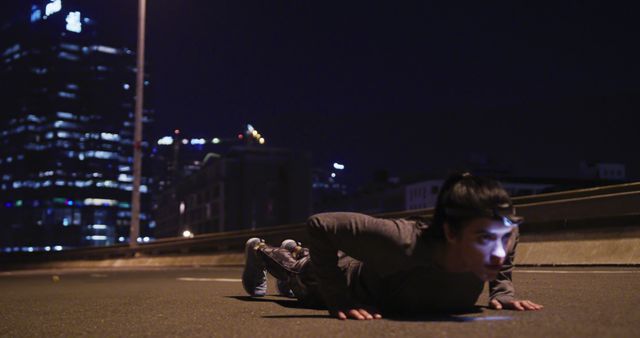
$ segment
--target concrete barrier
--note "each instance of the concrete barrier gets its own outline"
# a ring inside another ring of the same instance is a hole
[[[640,237],[626,238],[578,239],[580,234],[563,234],[564,240],[542,240],[538,238],[529,242],[525,236],[518,246],[516,256],[516,266],[593,266],[600,265],[623,266],[640,266]],[[228,253],[197,254],[158,256],[147,256],[128,258],[121,258],[98,260],[79,260],[43,262],[21,265],[9,270],[52,269],[113,269],[152,268],[165,267],[169,268],[182,267],[211,267],[242,266],[244,262],[242,253],[233,252]]]
[[[607,239],[574,240],[554,241],[524,242],[519,244],[516,254],[516,265],[525,266],[542,266],[581,265],[587,266],[600,265],[640,265],[640,238],[611,238]]]

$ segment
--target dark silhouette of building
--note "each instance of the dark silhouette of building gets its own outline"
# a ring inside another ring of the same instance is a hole
[[[311,209],[311,185],[310,162],[308,155],[287,150],[254,145],[233,147],[224,157],[210,152],[203,160],[199,171],[181,179],[161,193],[156,212],[156,236],[161,237],[171,237],[175,236],[258,228],[303,221],[309,216]]]
[[[312,192],[313,212],[315,213],[331,211],[336,211],[335,208],[348,194],[348,188],[343,179],[342,170],[344,170],[344,165],[334,162],[332,167],[328,168],[330,169],[317,167],[312,170]]]
[[[135,69],[135,55],[130,49],[103,43],[97,33],[97,24],[83,12],[81,1],[47,1],[39,0],[4,20],[0,32],[0,90],[2,101],[0,108],[0,244],[4,251],[58,250],[69,247],[108,245],[125,241],[128,235],[132,184],[132,152]],[[145,172],[141,189],[143,193],[142,233],[148,233],[148,191],[150,182]],[[150,122],[151,111],[145,110],[145,124]]]
[[[193,175],[200,170],[205,155],[209,153],[228,153],[232,147],[237,147],[238,145],[247,144],[244,139],[244,134],[238,134],[243,136],[241,140],[236,136],[232,137],[222,138],[215,137],[211,138],[190,137],[176,129],[173,134],[161,137],[153,147],[153,151],[154,181],[156,182],[158,191],[162,191],[166,188],[186,177]]]

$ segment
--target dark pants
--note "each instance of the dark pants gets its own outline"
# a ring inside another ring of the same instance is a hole
[[[257,255],[262,260],[268,272],[277,279],[286,283],[293,292],[296,298],[303,304],[311,306],[320,306],[324,304],[319,289],[319,283],[310,263],[309,248],[300,248],[293,253],[286,249],[268,246],[258,249]]]

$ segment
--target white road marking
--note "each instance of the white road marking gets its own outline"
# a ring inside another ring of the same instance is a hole
[[[181,277],[176,279],[180,281],[201,282],[207,282],[211,281],[218,282],[241,282],[241,279],[220,278],[200,278],[184,277]]]
[[[618,271],[596,270],[583,271],[577,270],[517,270],[516,268],[515,272],[522,273],[539,273],[562,274],[627,274],[640,273],[640,270],[632,270]]]

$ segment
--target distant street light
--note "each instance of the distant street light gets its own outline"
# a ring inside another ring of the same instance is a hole
[[[137,247],[137,241],[140,231],[140,195],[142,156],[143,101],[144,83],[145,28],[146,10],[146,0],[138,0],[139,7],[138,26],[137,56],[136,79],[135,113],[134,124],[133,161],[133,180],[130,228],[130,247]]]

